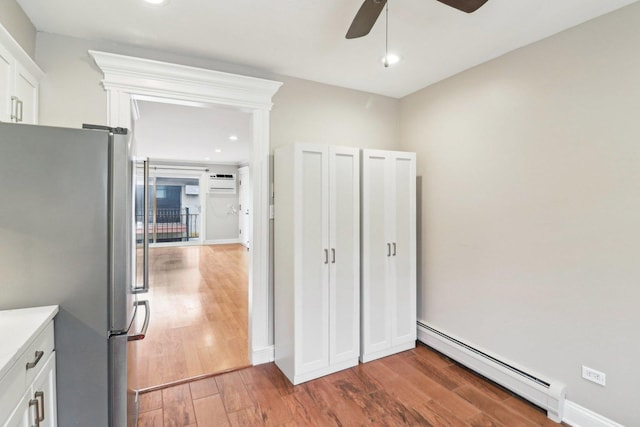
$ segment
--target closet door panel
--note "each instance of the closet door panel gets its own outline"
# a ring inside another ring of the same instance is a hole
[[[416,249],[415,185],[415,157],[408,153],[404,155],[396,155],[392,160],[393,186],[393,199],[391,206],[394,211],[393,228],[395,237],[393,243],[392,253],[394,268],[392,284],[392,297],[393,345],[410,340],[415,340],[416,332]]]
[[[362,222],[362,252],[363,256],[362,271],[362,334],[363,352],[370,353],[389,347],[391,340],[391,322],[389,305],[388,278],[388,271],[390,264],[388,226],[389,220],[386,198],[388,175],[386,156],[372,151],[363,151],[363,158],[362,189],[363,193],[362,206],[363,211]]]
[[[360,321],[359,314],[360,298],[359,285],[360,281],[359,232],[360,217],[359,212],[359,187],[360,183],[359,168],[359,150],[330,147],[330,203],[330,245],[331,249],[330,280],[331,291],[330,316],[330,359],[332,364],[359,357],[359,337]]]
[[[296,281],[297,285],[296,298],[296,345],[299,353],[296,362],[299,372],[306,372],[327,366],[329,361],[328,351],[329,343],[329,302],[328,271],[329,266],[328,243],[328,173],[327,148],[323,147],[316,150],[306,148],[298,152],[300,168],[298,187],[296,214],[298,221],[296,235],[299,240],[300,253],[294,255],[299,257],[300,266],[296,270]]]

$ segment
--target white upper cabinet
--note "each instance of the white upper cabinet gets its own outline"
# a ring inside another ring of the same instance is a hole
[[[0,121],[34,124],[38,124],[38,112],[39,80],[44,74],[35,63],[21,48],[5,29],[0,24]]]
[[[297,144],[276,150],[274,162],[275,246],[275,288],[274,292],[275,350],[276,364],[295,385],[358,364],[359,348],[359,149],[308,144]]]
[[[416,186],[415,153],[369,150],[363,150],[362,155],[362,300],[361,361],[366,362],[415,347],[416,333]]]

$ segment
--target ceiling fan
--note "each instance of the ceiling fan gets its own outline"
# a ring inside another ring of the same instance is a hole
[[[369,33],[387,3],[387,0],[365,0],[356,15],[346,35],[347,39],[363,37]],[[467,13],[472,13],[481,7],[488,0],[437,0],[442,3]]]

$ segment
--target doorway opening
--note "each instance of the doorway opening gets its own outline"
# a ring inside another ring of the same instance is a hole
[[[252,142],[252,115],[237,108],[211,105],[185,106],[170,101],[134,100],[133,137],[138,158],[148,159],[147,194],[148,216],[143,215],[145,174],[139,172],[136,188],[136,226],[141,248],[146,226],[149,245],[149,290],[146,297],[150,303],[151,322],[144,340],[138,343],[136,371],[139,389],[143,391],[249,366],[249,314],[248,299],[249,256],[246,249],[250,244],[251,224],[248,218],[250,194],[249,177]]]
[[[106,93],[107,125],[132,129],[132,118],[135,114],[135,100],[169,100],[186,105],[215,105],[236,107],[251,114],[252,119],[253,143],[251,159],[252,209],[251,217],[252,229],[251,249],[248,253],[249,259],[248,297],[249,315],[249,352],[251,365],[274,361],[272,287],[270,283],[270,205],[271,195],[269,187],[270,167],[270,113],[273,97],[282,85],[281,82],[154,60],[90,50],[89,54],[103,74],[102,83]]]

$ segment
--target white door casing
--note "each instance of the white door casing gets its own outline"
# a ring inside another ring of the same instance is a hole
[[[283,83],[279,82],[175,64],[97,51],[88,51],[104,74],[102,83],[107,93],[107,122],[109,126],[132,128],[132,101],[137,99],[158,100],[187,105],[223,105],[235,107],[251,112],[253,117],[253,146],[251,163],[253,191],[252,210],[253,232],[249,271],[249,350],[252,365],[273,361],[273,345],[269,341],[269,242],[269,118],[273,96]]]
[[[240,242],[248,249],[250,248],[251,238],[251,193],[250,170],[248,166],[238,168],[238,182],[239,204],[238,214],[239,216],[239,234]]]

